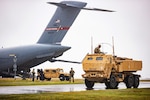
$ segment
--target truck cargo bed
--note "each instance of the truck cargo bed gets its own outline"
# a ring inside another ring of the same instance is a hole
[[[117,68],[118,72],[128,71],[135,72],[142,69],[142,61],[130,60],[117,60],[117,62],[120,62],[119,66]]]

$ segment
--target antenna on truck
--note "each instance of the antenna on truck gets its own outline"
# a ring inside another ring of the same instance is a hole
[[[93,37],[91,35],[91,54],[93,54]]]
[[[112,35],[112,45],[113,53],[113,57],[115,55],[114,46],[114,37]]]

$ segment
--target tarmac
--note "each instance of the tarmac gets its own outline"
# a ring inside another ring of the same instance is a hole
[[[68,84],[64,85],[65,84],[61,85],[45,85],[29,86],[4,86],[0,87],[0,94],[4,94],[2,95],[9,94],[29,94],[40,93],[49,92],[53,93],[58,92],[69,92],[82,91],[86,91],[88,90],[85,85],[86,84]],[[105,90],[106,88],[105,84],[97,83],[96,83],[93,88],[92,90]],[[150,88],[150,82],[140,82],[139,88]],[[118,89],[126,89],[126,87],[124,83],[120,83],[118,87]]]

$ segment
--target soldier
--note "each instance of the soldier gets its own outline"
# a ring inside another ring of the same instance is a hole
[[[40,69],[37,69],[37,80],[40,79]]]
[[[94,53],[98,53],[98,54],[102,52],[100,50],[101,46],[102,45],[97,45],[99,46],[94,49]]]
[[[32,81],[34,82],[35,75],[35,71],[34,70],[36,69],[33,69],[32,72]]]
[[[70,73],[70,83],[71,81],[71,77],[73,80],[73,84],[74,82],[74,76],[75,70],[74,72],[73,68],[71,68]]]
[[[44,76],[43,69],[41,69],[40,72],[40,80],[43,81],[44,81]]]

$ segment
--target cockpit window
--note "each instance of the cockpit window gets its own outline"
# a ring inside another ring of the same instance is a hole
[[[92,59],[94,58],[91,57],[87,58],[87,60],[94,60]]]
[[[96,60],[103,60],[103,57],[97,57]]]

